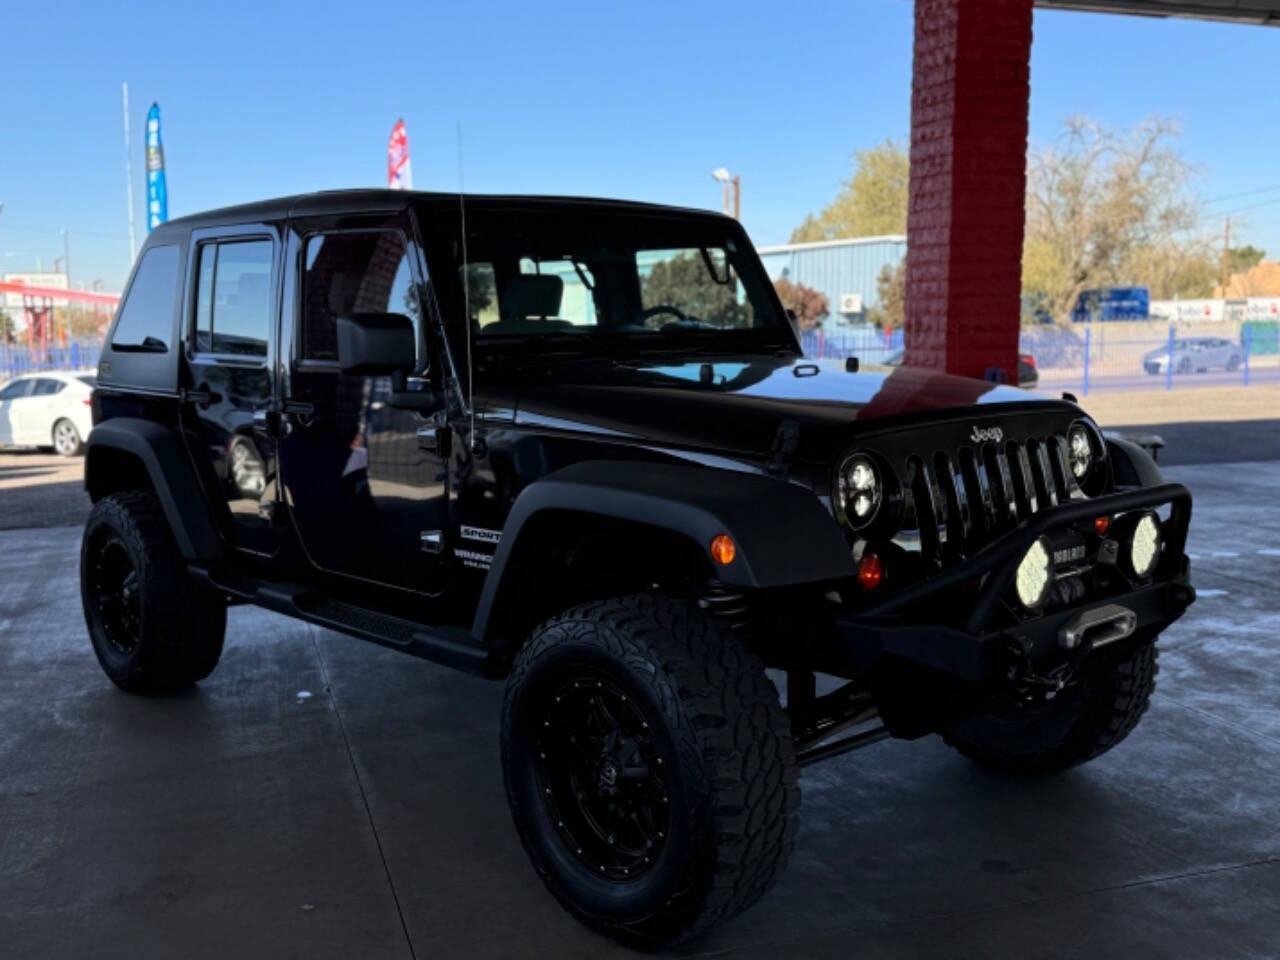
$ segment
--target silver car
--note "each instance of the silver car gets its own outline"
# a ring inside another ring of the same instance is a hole
[[[1145,354],[1143,358],[1143,367],[1148,374],[1155,375],[1165,374],[1172,363],[1173,372],[1181,374],[1201,371],[1218,370],[1235,371],[1241,367],[1244,354],[1243,347],[1238,343],[1226,338],[1210,337],[1190,337],[1175,339],[1172,352],[1167,344]]]

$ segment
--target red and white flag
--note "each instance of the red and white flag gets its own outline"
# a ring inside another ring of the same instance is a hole
[[[412,181],[409,148],[406,127],[403,119],[399,119],[391,132],[388,148],[388,188],[393,189],[412,190]]]

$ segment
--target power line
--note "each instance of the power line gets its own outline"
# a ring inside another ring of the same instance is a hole
[[[1235,193],[1217,196],[1203,201],[1206,205],[1228,200],[1280,191],[1280,185],[1273,186]]]
[[[1206,219],[1211,216],[1215,218],[1221,216],[1227,216],[1275,204],[1280,203],[1280,198],[1274,198],[1272,199],[1222,212],[1218,212],[1211,215],[1206,215]]]

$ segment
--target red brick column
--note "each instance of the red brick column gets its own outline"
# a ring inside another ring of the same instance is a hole
[[[915,0],[915,19],[905,320],[906,362],[979,378],[992,368],[1002,369],[1010,382],[1016,382],[1029,90],[1032,0]]]

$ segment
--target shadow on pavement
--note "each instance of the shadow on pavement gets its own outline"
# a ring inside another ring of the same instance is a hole
[[[53,483],[37,483],[0,489],[0,529],[31,528],[83,524],[91,505],[81,480],[69,480]]]
[[[1170,423],[1145,425],[1107,425],[1107,429],[1123,436],[1159,435],[1165,442],[1158,459],[1161,466],[1229,462],[1280,460],[1280,419],[1257,419],[1253,420]]]

